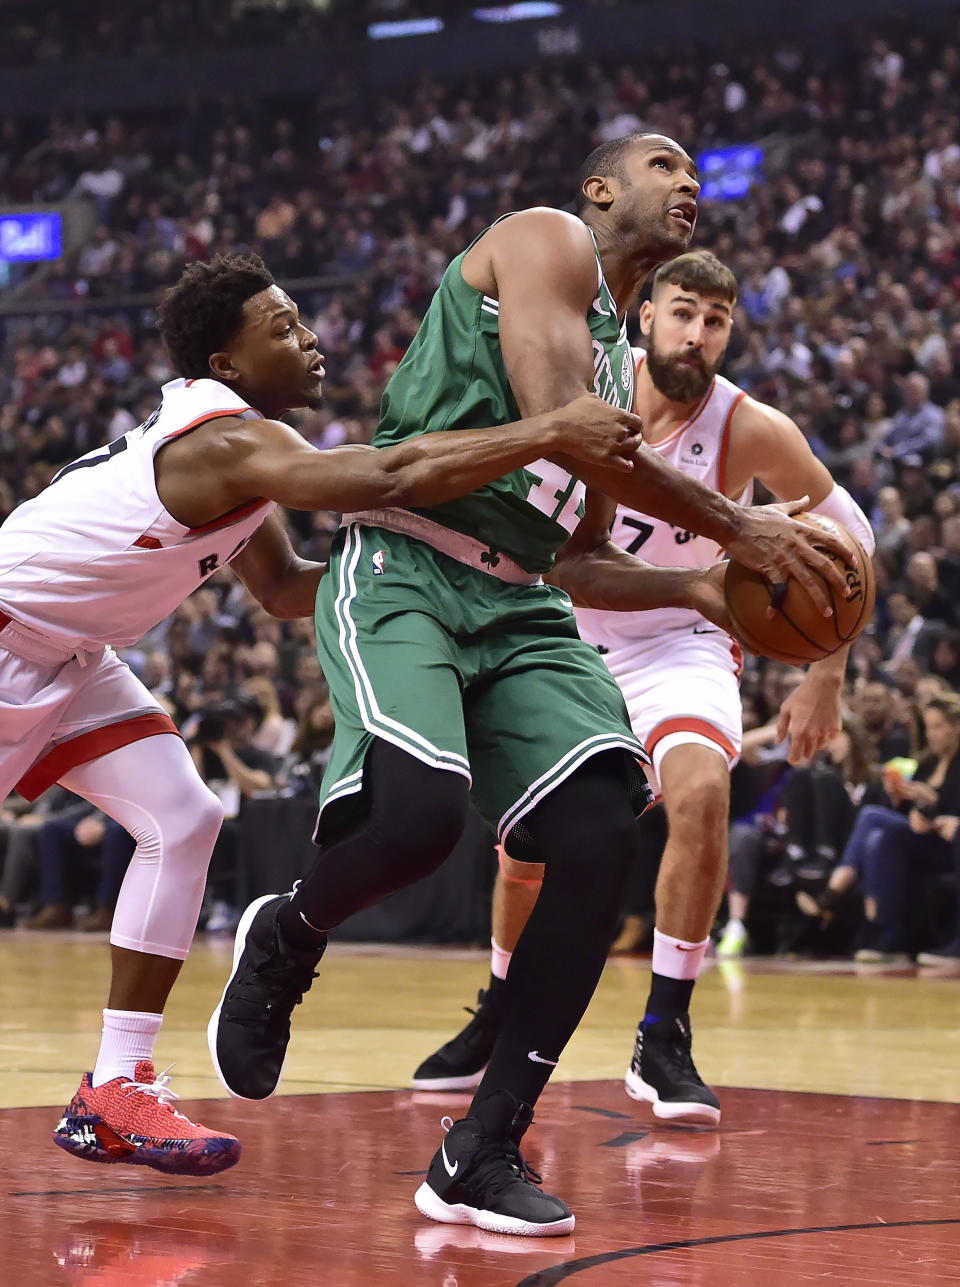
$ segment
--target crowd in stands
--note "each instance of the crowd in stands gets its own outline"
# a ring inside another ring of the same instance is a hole
[[[438,17],[451,24],[465,20],[478,5],[472,0],[188,0],[156,0],[150,7],[117,4],[115,0],[88,0],[81,9],[73,0],[46,0],[40,7],[29,0],[5,0],[6,27],[0,49],[0,65],[61,62],[66,56],[75,61],[148,54],[171,54],[187,48],[255,49],[267,43],[272,46],[319,45],[326,41],[362,37],[371,22],[396,22],[413,18]],[[577,0],[578,10],[615,5],[619,0]]]
[[[344,76],[313,101],[279,113],[252,104],[187,102],[179,113],[0,123],[0,203],[79,201],[91,227],[84,244],[54,267],[11,276],[0,298],[0,516],[42,488],[61,464],[145,419],[172,370],[152,327],[151,299],[192,258],[249,247],[258,251],[298,298],[327,358],[326,406],[295,418],[302,433],[319,447],[371,438],[381,392],[414,333],[445,266],[492,218],[532,204],[570,205],[576,168],[596,143],[638,129],[667,132],[695,154],[708,145],[763,142],[765,171],[742,200],[703,202],[696,239],[734,268],[742,290],[725,373],[748,391],[792,415],[818,454],[870,515],[877,533],[878,610],[850,657],[848,727],[816,764],[792,773],[772,731],[783,691],[798,673],[755,661],[744,676],[744,711],[748,729],[735,834],[732,920],[746,921],[758,888],[787,890],[803,931],[781,919],[772,947],[817,943],[853,950],[858,928],[842,933],[848,889],[826,883],[837,863],[876,923],[876,881],[866,876],[862,833],[851,856],[843,847],[863,805],[894,811],[926,844],[931,874],[951,872],[950,770],[930,733],[930,698],[951,730],[960,727],[949,695],[960,686],[960,29],[952,17],[930,34],[896,25],[841,35],[827,53],[788,47],[669,56],[646,65],[548,64],[489,83],[451,88],[427,77],[403,96],[366,99]],[[332,725],[309,622],[278,623],[256,608],[229,574],[219,574],[127,657],[194,739],[205,774],[241,800],[262,790],[307,791],[322,767]],[[934,880],[940,914],[875,929],[859,950],[883,955],[933,946],[954,933],[949,888]],[[293,535],[307,556],[324,557],[338,516],[290,514]],[[921,833],[918,787],[932,776],[945,804]],[[831,820],[828,834],[805,831],[812,791],[831,802],[812,811]],[[197,743],[194,726],[219,710],[223,736]],[[52,821],[3,814],[8,836]],[[0,885],[0,918],[12,915],[18,878]],[[899,763],[901,789],[882,765]]]

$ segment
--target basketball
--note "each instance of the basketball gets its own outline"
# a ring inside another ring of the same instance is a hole
[[[825,617],[799,582],[790,578],[775,616],[766,615],[774,599],[774,586],[765,576],[731,560],[724,582],[725,601],[736,632],[745,645],[754,653],[794,665],[800,665],[823,659],[855,639],[871,618],[875,599],[875,577],[871,559],[852,535],[838,523],[820,515],[805,513],[796,516],[798,520],[811,526],[844,534],[852,543],[857,554],[850,565],[823,549],[835,563],[840,564],[852,593],[844,599],[824,581],[833,606],[833,616]]]

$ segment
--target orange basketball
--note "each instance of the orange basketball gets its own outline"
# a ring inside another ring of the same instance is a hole
[[[822,549],[834,562],[841,566],[852,592],[850,598],[843,598],[824,581],[833,606],[833,616],[827,617],[815,606],[806,590],[793,577],[788,580],[776,613],[770,618],[766,614],[774,599],[774,588],[765,576],[733,561],[729,562],[724,581],[725,599],[735,630],[745,645],[754,653],[794,665],[800,665],[822,659],[856,638],[872,617],[875,599],[875,577],[871,560],[855,538],[839,524],[820,515],[806,513],[795,516],[797,520],[822,529],[843,533],[855,547],[856,557],[851,565]]]

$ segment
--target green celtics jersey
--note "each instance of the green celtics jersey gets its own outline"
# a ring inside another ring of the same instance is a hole
[[[521,417],[506,374],[499,339],[499,302],[468,285],[460,273],[465,250],[448,267],[416,336],[385,390],[375,445],[386,447],[423,433],[476,428],[508,423]],[[583,515],[585,486],[551,461],[539,460],[459,499],[416,512],[489,545],[492,561],[502,552],[532,573],[550,569],[557,549],[566,541]],[[618,319],[615,303],[605,281],[597,253],[598,288],[586,317],[592,338],[594,357],[594,391],[608,402],[630,410],[633,401],[634,366],[624,327]]]

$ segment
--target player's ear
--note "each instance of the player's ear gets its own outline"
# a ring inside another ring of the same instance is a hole
[[[615,195],[606,177],[600,176],[590,176],[584,183],[582,189],[584,194],[591,203],[601,209],[606,210],[612,203]]]
[[[239,375],[228,353],[218,352],[211,355],[209,359],[209,367],[214,378],[225,381],[235,380]]]
[[[655,306],[651,299],[646,299],[641,303],[639,311],[639,321],[641,332],[645,337],[649,337],[652,327],[655,314]]]

